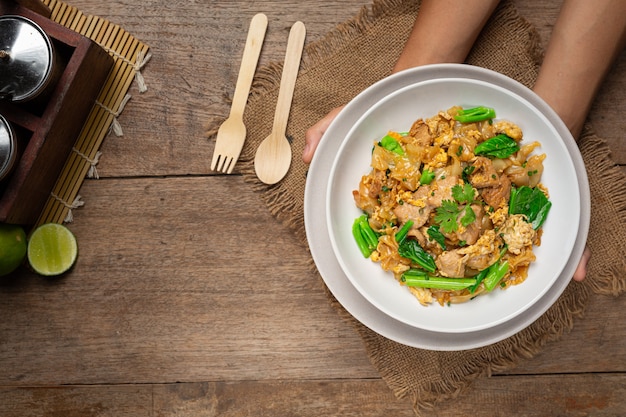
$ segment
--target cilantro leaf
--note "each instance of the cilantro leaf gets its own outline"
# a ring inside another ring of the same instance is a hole
[[[467,205],[464,210],[464,214],[462,218],[461,219],[461,224],[465,227],[466,227],[471,224],[476,220],[476,216],[475,213],[469,205]]]
[[[458,228],[457,221],[456,221],[460,211],[457,204],[451,200],[443,200],[441,206],[436,209],[435,221],[440,224],[442,230],[446,233],[450,233],[456,231]]]
[[[453,198],[460,203],[473,203],[475,194],[474,190],[471,184],[465,184],[462,186],[457,184],[453,186],[451,190]]]

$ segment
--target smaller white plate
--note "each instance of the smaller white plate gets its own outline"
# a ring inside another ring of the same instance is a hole
[[[506,88],[485,81],[465,78],[441,78],[419,82],[403,88],[385,97],[367,110],[353,126],[343,141],[331,170],[327,197],[327,224],[334,252],[344,272],[358,291],[370,302],[386,314],[408,325],[435,332],[467,333],[488,328],[508,320],[523,312],[544,295],[557,279],[568,260],[577,236],[580,213],[579,188],[575,169],[562,138],[553,125],[541,112],[525,99]],[[361,177],[370,171],[372,145],[390,130],[408,131],[416,119],[430,117],[455,105],[467,108],[483,105],[494,108],[497,115],[496,120],[508,120],[520,126],[524,135],[523,143],[538,141],[543,145],[534,152],[546,153],[542,183],[548,187],[552,207],[544,226],[542,244],[534,250],[538,260],[530,266],[526,282],[503,291],[498,290],[465,303],[443,308],[436,303],[423,307],[406,287],[399,285],[390,272],[383,271],[378,264],[363,258],[354,241],[351,230],[354,219],[363,213],[355,205],[352,193],[358,186]],[[358,98],[351,104],[358,105]]]

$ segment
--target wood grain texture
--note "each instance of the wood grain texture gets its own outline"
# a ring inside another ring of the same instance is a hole
[[[176,416],[239,417],[247,416],[266,417],[284,416],[311,417],[334,415],[345,417],[364,417],[387,416],[406,417],[415,416],[408,401],[395,399],[381,380],[337,380],[319,381],[285,380],[280,381],[204,382],[196,383],[102,386],[28,387],[20,389],[0,388],[0,394],[4,401],[0,403],[0,414],[4,417],[32,417],[44,415],[70,417],[172,417]],[[623,398],[626,393],[626,378],[612,374],[583,375],[516,377],[495,377],[479,381],[472,390],[464,394],[457,400],[442,404],[431,410],[422,410],[424,417],[453,417],[469,415],[480,417],[502,417],[515,416],[532,417],[557,416],[580,417],[584,416],[611,417],[623,415]]]
[[[307,43],[320,39],[337,24],[357,13],[368,0],[322,1],[187,1],[73,0],[70,5],[115,22],[152,47],[153,57],[144,72],[149,91],[141,95],[133,85],[133,97],[120,118],[124,137],[107,136],[98,168],[101,180],[87,180],[79,193],[87,205],[74,212],[74,222],[69,226],[80,242],[79,262],[69,275],[48,281],[25,271],[0,281],[0,416],[151,416],[414,416],[409,401],[396,399],[371,365],[357,331],[330,305],[320,279],[313,273],[307,248],[269,214],[260,196],[239,175],[223,176],[208,172],[214,144],[203,137],[209,119],[227,116],[250,18],[257,12],[266,12],[270,21],[260,65],[283,60],[288,30],[294,21],[303,20],[307,26]],[[479,380],[457,399],[424,413],[428,416],[620,416],[626,414],[626,298],[593,297],[572,331],[511,371]],[[607,140],[615,158],[626,169],[623,111],[626,100],[626,57],[623,53],[602,89],[590,117],[598,134]],[[560,1],[518,1],[520,12],[548,39]]]

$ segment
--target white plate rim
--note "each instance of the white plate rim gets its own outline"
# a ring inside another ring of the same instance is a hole
[[[386,315],[369,303],[351,284],[338,263],[331,246],[326,223],[326,210],[325,197],[334,154],[341,145],[339,141],[322,141],[319,145],[307,176],[304,199],[304,218],[308,244],[314,261],[327,287],[344,308],[359,322],[381,335],[402,344],[423,349],[446,351],[471,349],[492,344],[511,336],[527,327],[549,309],[569,284],[571,277],[584,250],[590,221],[590,192],[584,164],[576,143],[563,123],[553,110],[540,98],[525,86],[501,74],[484,68],[463,64],[434,64],[411,69],[393,75],[376,83],[357,96],[361,106],[371,106],[381,98],[402,87],[423,80],[452,77],[478,79],[505,86],[529,101],[549,119],[563,138],[575,166],[580,190],[581,216],[578,234],[569,260],[561,275],[547,293],[535,304],[521,314],[506,322],[490,328],[461,334],[455,333],[439,333],[409,326]],[[329,126],[327,133],[337,136],[345,135],[350,125],[358,119],[360,113],[352,100]]]

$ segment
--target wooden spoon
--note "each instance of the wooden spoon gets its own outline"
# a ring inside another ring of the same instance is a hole
[[[257,150],[254,161],[256,174],[261,181],[267,184],[275,184],[285,176],[290,166],[292,153],[290,144],[286,137],[286,128],[302,53],[306,32],[304,24],[298,21],[291,27],[282,74],[272,130],[269,136],[262,141]]]

